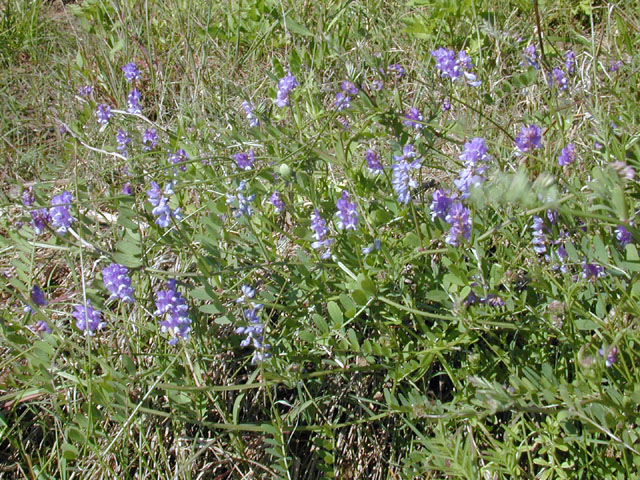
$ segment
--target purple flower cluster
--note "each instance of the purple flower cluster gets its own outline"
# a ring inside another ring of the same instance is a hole
[[[447,190],[440,189],[432,194],[431,213],[432,220],[439,218],[445,221],[450,227],[446,237],[445,242],[453,246],[458,246],[461,239],[470,239],[472,228],[472,223],[471,212],[458,200],[456,194],[452,194]]]
[[[395,64],[391,64],[387,67],[387,71],[395,73],[396,77],[397,78],[401,78],[405,76],[405,70],[403,66],[397,63],[393,63]]]
[[[470,57],[462,50],[456,55],[455,51],[441,47],[431,52],[431,54],[436,60],[436,67],[440,72],[441,77],[450,79],[455,82],[462,78],[466,80],[469,85],[474,86],[478,86],[481,82],[477,80],[477,76],[470,71],[474,68]]]
[[[621,248],[625,248],[627,244],[632,243],[633,237],[630,231],[626,227],[622,225],[618,225],[615,230],[615,235],[618,242]]]
[[[48,302],[44,293],[36,284],[32,288],[30,295],[30,298],[34,305],[40,307],[47,306]],[[24,306],[24,313],[33,312],[33,308],[29,305]]]
[[[451,192],[449,190],[439,189],[433,193],[432,198],[432,202],[430,207],[431,211],[431,217],[434,221],[436,217],[446,221],[447,214],[453,202],[457,198],[456,194],[451,195]]]
[[[69,191],[65,191],[61,194],[53,197],[51,202],[53,206],[49,210],[49,215],[50,223],[57,233],[64,234],[67,232],[71,225],[75,220],[70,214],[70,206],[74,199],[73,195]]]
[[[156,295],[156,310],[152,315],[163,318],[159,323],[162,333],[168,333],[172,337],[169,341],[170,346],[178,343],[179,338],[186,340],[190,334],[192,321],[188,315],[188,306],[186,301],[176,289],[176,281],[172,279],[167,282],[165,290],[158,291]]]
[[[561,150],[561,154],[559,155],[557,160],[559,165],[564,166],[569,165],[574,162],[576,156],[575,149],[572,143],[568,143],[566,147]]]
[[[296,77],[289,72],[288,74],[279,81],[277,96],[275,102],[278,107],[283,108],[289,105],[289,95],[298,85]]]
[[[112,299],[119,298],[125,302],[134,303],[134,291],[131,285],[131,280],[128,275],[128,269],[122,265],[115,263],[113,263],[102,270],[103,281],[107,289],[111,294],[110,300]]]
[[[245,335],[245,339],[240,344],[241,347],[253,346],[254,350],[251,362],[253,364],[260,363],[272,356],[267,352],[270,348],[269,344],[264,343],[264,326],[259,317],[259,313],[264,305],[249,302],[249,307],[243,311],[243,316],[249,325],[236,328],[235,333],[241,335]],[[237,303],[244,303],[255,296],[255,290],[248,286],[242,285],[242,296],[237,299]]]
[[[327,237],[329,230],[326,225],[326,221],[321,216],[319,211],[316,208],[311,215],[311,228],[313,231],[313,235],[314,241],[311,246],[314,250],[325,249],[320,253],[321,259],[327,259],[331,257],[330,247],[333,242],[333,239]]]
[[[609,349],[601,348],[599,351],[600,356],[605,357],[606,355],[605,364],[606,367],[610,367],[614,365],[617,361],[617,357],[619,352],[617,346],[613,346]]]
[[[246,189],[246,181],[242,180],[237,188],[235,194],[227,194],[227,204],[232,206],[234,218],[238,218],[243,215],[250,217],[253,213],[250,203],[255,200],[255,193],[245,197],[244,192]]]
[[[351,202],[349,193],[345,190],[343,190],[340,198],[336,204],[338,211],[337,213],[338,221],[337,225],[339,229],[350,230],[356,230],[358,222],[358,215],[355,203]]]
[[[589,281],[596,281],[597,279],[605,277],[605,271],[603,266],[592,263],[583,262],[582,267],[582,278]]]
[[[32,219],[32,227],[37,235],[41,235],[43,232],[46,226],[50,221],[50,217],[49,212],[45,207],[41,209],[37,209],[30,212]]]
[[[420,168],[421,162],[411,144],[408,144],[403,147],[403,155],[393,155],[394,162],[391,167],[392,169],[392,185],[397,196],[398,202],[408,204],[410,197],[410,190],[417,188],[417,182],[411,176],[411,170],[416,170]]]
[[[251,170],[253,168],[253,164],[255,160],[254,153],[251,148],[248,153],[243,152],[234,154],[234,159],[239,169],[247,171]]]
[[[171,222],[171,216],[177,219],[181,219],[181,213],[179,208],[173,210],[168,206],[169,201],[167,197],[174,194],[173,188],[176,182],[170,182],[165,185],[164,189],[160,189],[159,185],[154,181],[152,181],[152,188],[147,191],[148,200],[152,207],[152,214],[157,217],[155,223],[164,229],[169,226]]]
[[[129,93],[127,98],[128,102],[128,106],[127,111],[132,114],[142,114],[142,108],[140,104],[141,94],[139,90],[134,87]]]
[[[553,78],[559,90],[564,91],[568,90],[568,80],[565,75],[564,71],[558,67],[554,67],[552,70]],[[553,80],[550,79],[550,83],[553,83]]]
[[[460,201],[455,201],[449,208],[445,220],[450,226],[445,242],[455,247],[459,245],[461,237],[462,239],[469,240],[471,236],[472,226],[471,212]]]
[[[283,200],[279,191],[274,191],[274,192],[269,198],[270,203],[274,206],[276,213],[279,213],[285,209],[285,205]]]
[[[127,147],[130,142],[131,144],[131,139],[127,131],[119,128],[116,134],[117,150],[125,157],[129,156],[128,155]]]
[[[461,193],[461,199],[468,198],[472,187],[481,185],[485,181],[484,174],[487,169],[486,162],[490,160],[484,138],[476,137],[469,142],[465,143],[463,152],[458,157],[464,162],[465,168],[459,173],[459,177],[454,182]]]
[[[342,111],[342,110],[351,108],[351,103],[350,105],[351,97],[342,91],[336,94],[336,98],[333,104],[334,108],[338,111]]]
[[[518,150],[517,154],[532,152],[535,149],[541,148],[541,138],[542,132],[540,127],[532,123],[529,127],[523,127],[521,131],[515,140]]]
[[[168,158],[168,162],[173,165],[180,164],[179,169],[182,171],[186,171],[187,168],[185,162],[189,161],[189,157],[187,153],[184,149],[179,149],[174,153],[170,153]],[[177,173],[174,167],[174,175]]]
[[[358,95],[359,91],[358,87],[352,82],[347,80],[341,82],[341,87],[342,91],[349,95],[354,95],[352,96]]]
[[[77,91],[78,95],[83,97],[87,97],[92,94],[93,89],[91,85],[85,85],[80,87],[79,87]]]
[[[95,114],[98,123],[102,125],[106,125],[109,121],[112,116],[111,109],[109,105],[105,104],[98,104]]]
[[[572,51],[567,51],[565,55],[565,60],[564,65],[566,72],[570,75],[572,75],[575,71],[575,53]]]
[[[23,205],[27,207],[32,206],[35,201],[35,197],[34,196],[32,187],[27,187],[22,194],[21,199],[23,203]]]
[[[370,149],[366,152],[365,157],[369,171],[374,174],[378,174],[383,172],[384,168],[380,162],[378,154],[372,149]]]
[[[254,109],[253,105],[249,102],[247,101],[243,101],[242,106],[245,112],[246,117],[249,122],[249,125],[251,128],[256,127],[259,125],[259,119],[255,116]]]
[[[123,66],[122,69],[125,78],[127,82],[131,82],[140,78],[140,73],[135,63],[131,62]]]
[[[539,69],[538,58],[538,54],[536,46],[532,44],[524,48],[523,55],[527,64],[537,70]]]
[[[413,107],[406,112],[403,122],[403,124],[408,127],[411,127],[417,130],[424,128],[423,122],[424,118],[421,112],[417,108]]]
[[[532,233],[533,238],[532,242],[533,246],[535,252],[540,255],[545,254],[547,250],[546,245],[547,241],[547,237],[545,233],[545,227],[544,220],[538,216],[533,216]]]
[[[87,300],[86,305],[82,304],[79,304],[74,307],[75,311],[72,314],[76,321],[76,327],[86,335],[93,336],[97,330],[100,330],[106,326],[106,322],[102,321],[101,312],[93,307],[90,300]]]
[[[158,139],[157,130],[154,128],[147,128],[143,133],[142,139],[143,145],[143,149],[146,151],[151,151],[156,146]]]

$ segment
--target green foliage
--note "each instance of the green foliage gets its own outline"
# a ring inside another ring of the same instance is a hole
[[[42,478],[285,478],[636,478],[640,456],[638,357],[639,273],[637,214],[640,195],[633,170],[640,168],[635,57],[639,20],[632,8],[594,4],[539,2],[540,19],[528,1],[496,5],[480,1],[416,0],[398,5],[381,2],[172,1],[169,8],[158,2],[92,0],[63,6],[76,37],[75,41],[46,2],[7,2],[0,34],[2,63],[11,66],[25,52],[50,70],[49,82],[20,91],[20,71],[9,71],[1,141],[14,163],[4,170],[0,216],[0,463],[17,477]],[[467,199],[458,190],[465,142],[483,136],[491,159]],[[187,304],[192,330],[183,338],[161,323],[159,296],[170,279]],[[440,76],[430,51],[443,46],[470,54],[480,85]],[[31,211],[52,208],[51,198],[65,190],[73,194],[70,232],[35,231]],[[433,194],[455,192],[471,216],[469,236],[452,245],[452,222],[432,212]],[[410,143],[421,161],[411,174],[410,201],[400,201],[391,167]],[[136,303],[112,299],[104,268],[113,262],[127,267]],[[79,331],[71,312],[89,299],[107,325],[92,336]],[[153,183],[174,185],[166,198],[171,220],[163,227],[147,195]],[[577,55],[567,92],[549,83],[548,66],[563,66],[567,48]],[[543,27],[545,58],[540,70],[524,65],[522,49],[537,44],[536,21]],[[542,127],[541,148],[518,152],[514,142],[522,127],[533,124]],[[346,190],[359,215],[356,230],[342,229],[337,204]],[[290,71],[299,81],[284,109],[275,104],[280,79]],[[328,227],[329,255],[323,255],[311,217],[316,208]],[[344,79],[359,87],[348,108],[337,110],[335,101]],[[127,97],[134,84],[141,92],[142,115],[127,113]],[[570,141],[578,152],[572,165],[560,166],[557,157]],[[385,170],[377,175],[367,169],[366,151],[375,150]],[[54,52],[35,41],[57,31],[63,48]],[[122,67],[131,61],[139,67],[141,77],[131,84],[123,78]],[[113,116],[105,126],[95,122],[98,104],[111,105]],[[253,314],[260,320],[263,338],[244,339]],[[251,150],[256,158],[251,169],[242,169],[233,155]],[[56,111],[45,115],[30,102],[53,98]],[[156,127],[160,143],[143,149],[142,134]],[[250,127],[242,103],[250,100],[260,125]],[[412,106],[423,114],[415,129],[404,118]],[[41,305],[30,293],[37,284],[49,301]],[[123,148],[115,139],[121,128],[133,140]],[[269,199],[278,190],[285,207],[279,212]],[[181,148],[187,153],[176,165],[167,158]],[[631,241],[621,244],[619,225],[629,230]],[[76,93],[85,84],[94,88],[88,97]],[[24,192],[33,194],[33,206],[21,202]],[[619,58],[625,63],[615,72],[609,66]],[[402,64],[404,76],[388,67]]]

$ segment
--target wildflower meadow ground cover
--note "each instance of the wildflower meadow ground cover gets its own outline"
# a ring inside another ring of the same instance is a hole
[[[526,0],[280,1],[6,0],[0,3],[0,159],[0,478],[345,479],[451,478],[480,479],[637,478],[640,465],[640,295],[637,214],[640,200],[636,171],[640,168],[639,12],[633,2]]]

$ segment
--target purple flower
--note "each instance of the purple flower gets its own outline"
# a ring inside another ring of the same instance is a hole
[[[93,89],[91,85],[84,85],[86,86],[79,87],[77,91],[78,95],[83,97],[87,97],[92,94]]]
[[[538,216],[533,216],[532,234],[533,238],[532,243],[534,246],[534,251],[538,254],[544,254],[547,250],[546,246],[547,240],[546,234],[544,232],[545,227],[544,222],[542,218]]]
[[[313,232],[313,237],[315,240],[311,245],[313,249],[325,249],[321,254],[321,259],[327,259],[331,256],[330,247],[334,240],[326,237],[329,231],[326,225],[326,221],[321,216],[319,211],[316,208],[311,215],[311,228]]]
[[[169,344],[173,345],[177,344],[179,338],[186,340],[190,334],[192,321],[188,315],[188,306],[186,301],[176,289],[176,281],[172,279],[166,283],[166,289],[156,293],[156,310],[153,315],[164,319],[159,324],[163,333],[169,333],[171,337]]]
[[[119,298],[126,302],[132,303],[136,302],[133,297],[134,291],[131,285],[131,279],[127,274],[129,269],[119,264],[113,263],[101,271],[102,273],[103,281],[107,289],[111,294],[110,300],[111,299]]]
[[[132,114],[142,114],[142,108],[139,102],[141,98],[141,94],[139,90],[134,87],[130,92],[127,97],[128,101],[128,107],[127,111]]]
[[[40,307],[47,306],[48,302],[44,293],[37,285],[34,285],[31,290],[30,297],[31,301],[37,306]],[[26,305],[24,309],[24,313],[33,312],[31,305]]]
[[[568,81],[563,71],[563,70],[558,67],[554,67],[552,71],[553,75],[558,86],[558,89],[564,91],[568,89]]]
[[[372,86],[374,90],[379,91],[381,91],[384,87],[384,83],[382,80],[378,79],[374,79],[372,82]]]
[[[50,222],[51,218],[49,212],[45,207],[41,209],[37,209],[30,212],[32,219],[32,227],[37,235],[42,234],[47,224]]]
[[[75,219],[70,214],[70,206],[74,199],[72,193],[65,191],[61,194],[53,197],[51,202],[53,206],[49,209],[50,221],[57,233],[65,234],[68,230]]]
[[[633,168],[624,162],[622,161],[616,161],[611,163],[611,167],[617,172],[621,179],[627,180],[629,181],[633,181],[635,176],[635,172]]]
[[[410,144],[403,146],[403,154],[399,156],[395,155],[393,157],[395,163],[392,164],[392,185],[397,196],[398,202],[408,204],[410,197],[410,190],[417,187],[417,182],[411,176],[411,170],[419,169],[421,165],[420,159],[414,157],[418,156],[413,150],[413,146]],[[407,159],[416,158],[410,163]]]
[[[616,239],[617,239],[621,248],[625,248],[627,244],[632,243],[633,237],[630,231],[623,225],[616,226],[615,233]]]
[[[44,293],[37,285],[34,285],[31,292],[30,296],[33,303],[40,307],[45,306],[49,303],[48,302]]]
[[[446,243],[455,247],[459,245],[461,238],[468,240],[470,239],[472,228],[472,222],[470,212],[462,203],[455,201],[449,208],[445,220],[451,227],[445,240]]]
[[[485,180],[483,175],[486,171],[487,167],[484,163],[490,159],[484,139],[480,137],[475,137],[469,142],[465,143],[463,152],[458,156],[464,163],[466,168],[461,171],[458,178],[454,182],[457,188],[460,190],[462,199],[468,198],[472,187],[481,185]]]
[[[28,187],[23,193],[21,197],[24,206],[28,206],[26,207],[32,206],[35,201],[35,200],[32,187]]]
[[[236,299],[236,303],[244,303],[255,297],[256,291],[252,286],[242,284],[241,288],[242,294],[239,298]]]
[[[289,105],[289,95],[298,85],[296,77],[289,72],[289,73],[279,81],[279,87],[275,103],[278,107],[283,108]]]
[[[481,82],[477,81],[475,75],[471,71],[473,65],[469,56],[462,50],[456,54],[453,50],[441,47],[431,52],[431,55],[436,59],[436,67],[440,72],[441,77],[445,78],[449,78],[454,82],[458,81],[460,78],[464,78],[470,86],[478,86]]]
[[[187,153],[184,149],[179,149],[174,153],[170,153],[168,158],[168,162],[173,165],[180,164],[179,169],[186,172],[187,166],[183,163],[188,161],[189,157]],[[174,168],[174,174],[177,172]]]
[[[253,164],[255,160],[254,153],[252,149],[247,153],[238,153],[234,155],[234,159],[239,169],[247,171],[251,170],[253,168]]]
[[[606,275],[603,267],[599,265],[591,263],[584,262],[582,266],[583,271],[582,274],[582,278],[589,281],[594,281],[598,279],[598,278],[602,278]]]
[[[39,333],[44,332],[49,334],[52,333],[52,329],[49,326],[47,322],[43,320],[39,320],[34,324],[27,327],[35,333]]]
[[[109,105],[105,104],[98,104],[95,114],[97,119],[97,122],[102,125],[106,125],[109,121],[112,116],[111,109]]]
[[[614,61],[616,60],[611,60],[609,67],[609,71],[612,72],[617,72],[624,64],[624,62],[620,60]]]
[[[117,150],[121,152],[123,156],[128,157],[127,146],[131,141],[131,137],[130,139],[128,132],[122,129],[118,129],[116,134]]]
[[[401,78],[405,76],[405,71],[404,67],[397,63],[395,63],[388,66],[387,69],[389,72],[393,72],[395,73],[397,78]]]
[[[245,339],[240,344],[241,347],[253,346],[254,350],[251,363],[255,364],[263,361],[272,356],[266,351],[270,349],[270,344],[265,344],[263,336],[264,332],[264,326],[259,317],[259,311],[263,308],[263,304],[253,304],[251,308],[245,309],[243,313],[248,325],[236,328],[234,333],[241,335],[245,335]]]
[[[146,128],[142,136],[143,148],[145,151],[149,151],[153,149],[156,145],[158,140],[157,130],[154,128],[150,128],[152,129]]]
[[[340,198],[337,202],[336,206],[338,210],[337,214],[338,218],[338,223],[337,225],[339,229],[350,230],[356,230],[358,219],[358,215],[355,203],[351,202],[349,193],[345,190],[343,190]]]
[[[279,213],[285,209],[285,205],[281,197],[281,196],[280,192],[276,191],[269,197],[269,199],[270,203],[274,206],[276,213]]]
[[[152,214],[157,217],[155,223],[164,229],[169,226],[171,222],[171,217],[178,219],[182,218],[179,207],[173,210],[168,205],[169,199],[166,197],[174,194],[173,187],[176,181],[165,184],[164,190],[161,190],[158,184],[154,181],[152,181],[152,188],[147,191],[148,200],[152,207]]]
[[[412,127],[418,130],[422,129],[425,126],[419,122],[423,122],[424,118],[421,112],[417,108],[413,107],[406,112],[404,119],[403,124],[408,127]]]
[[[380,162],[378,154],[372,149],[370,149],[365,153],[365,158],[370,172],[376,174],[383,172],[384,168]]]
[[[251,128],[256,127],[259,125],[259,119],[255,116],[254,111],[254,109],[251,103],[247,101],[243,101],[242,106],[245,112],[246,117],[249,122],[249,125]]]
[[[442,111],[445,112],[449,111],[451,108],[451,104],[449,98],[445,98],[442,102],[441,107]]]
[[[336,110],[338,111],[342,111],[342,110],[351,108],[351,103],[350,105],[351,98],[343,92],[339,92],[336,94],[336,98],[333,105]]]
[[[439,189],[433,193],[432,197],[431,210],[431,217],[434,221],[436,217],[440,218],[445,221],[449,210],[454,200],[458,197],[456,194],[450,195],[450,190]]]
[[[341,87],[342,91],[349,95],[358,95],[359,91],[358,87],[352,82],[346,80],[341,83]]]
[[[565,59],[564,66],[568,74],[572,75],[575,71],[575,53],[572,51],[567,51],[565,55]]]
[[[541,128],[534,124],[532,124],[528,127],[523,127],[520,133],[516,138],[515,142],[519,151],[518,154],[523,153],[530,152],[535,149],[541,148]]]
[[[616,363],[618,354],[619,352],[617,346],[613,346],[609,349],[601,348],[599,351],[600,356],[605,357],[606,352],[606,358],[605,363],[606,367],[611,367]]]
[[[568,143],[566,147],[561,150],[561,153],[557,160],[559,165],[563,166],[567,166],[574,162],[576,154],[575,153],[575,149],[572,143]]]
[[[86,335],[93,336],[97,330],[100,330],[106,326],[106,322],[102,321],[101,312],[93,308],[89,299],[85,305],[81,304],[74,306],[75,310],[72,315],[76,320],[76,327]]]
[[[123,66],[122,69],[125,79],[129,82],[140,79],[140,73],[135,63],[131,62]]]
[[[538,59],[538,55],[536,47],[533,43],[524,49],[523,54],[527,64],[535,69],[539,69]]]
[[[363,255],[367,255],[373,252],[374,251],[379,251],[381,248],[381,240],[379,239],[374,239],[374,240],[373,244],[366,247],[362,247],[361,251]]]
[[[131,183],[130,182],[126,182],[122,187],[122,194],[127,195],[133,195],[133,187]]]
[[[337,119],[337,120],[342,126],[345,130],[349,130],[350,126],[348,119],[345,118],[341,116],[340,115]]]
[[[255,200],[255,193],[245,197],[244,192],[246,189],[246,181],[242,180],[237,188],[235,194],[227,194],[227,204],[232,206],[234,218],[238,218],[243,215],[250,217],[253,212],[250,204]]]

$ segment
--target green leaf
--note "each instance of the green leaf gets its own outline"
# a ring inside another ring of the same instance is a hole
[[[299,35],[308,36],[314,36],[314,34],[309,30],[307,28],[288,17],[286,17],[285,22],[286,26],[288,30]]]
[[[332,319],[336,327],[339,328],[343,325],[343,314],[339,306],[333,301],[329,301],[327,304],[327,310],[331,319]]]

